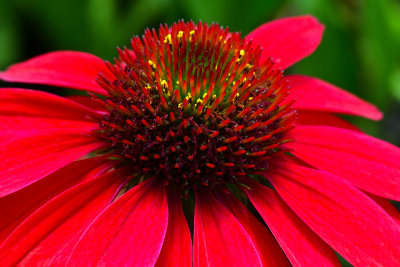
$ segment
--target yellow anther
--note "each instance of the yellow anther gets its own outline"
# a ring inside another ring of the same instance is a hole
[[[247,71],[251,69],[253,66],[254,65],[248,64],[245,66],[245,70],[247,70]]]
[[[183,37],[184,32],[183,31],[179,31],[177,35],[177,39],[178,37],[179,39]]]
[[[179,81],[176,81],[176,84],[179,85]]]
[[[200,99],[197,99],[196,103],[202,103],[203,101],[203,100],[199,98]]]
[[[243,86],[247,80],[245,77],[240,83],[240,86]]]
[[[203,100],[207,95],[207,93],[204,93],[202,97],[203,97]]]
[[[237,98],[241,95],[239,93],[236,93],[235,98]]]
[[[148,60],[148,64],[152,67],[153,70],[156,69],[156,65],[152,60]]]
[[[235,85],[236,83],[237,82],[233,81],[232,84]]]
[[[245,52],[242,48],[239,52],[239,56],[236,61],[237,62],[239,62],[245,54]]]
[[[160,83],[163,88],[168,88],[168,84],[167,81],[164,80],[163,79]]]
[[[191,30],[189,34],[190,34],[189,39],[190,43],[192,40],[192,36],[194,35],[195,31],[193,30]]]
[[[187,100],[191,99],[192,97],[191,93],[189,92],[185,98]]]
[[[212,99],[215,99],[217,97],[216,94],[213,94],[212,97]]]
[[[183,103],[179,103],[178,106],[179,109],[182,109],[183,107]]]
[[[167,34],[169,35],[165,36],[164,43],[167,43],[172,44],[171,34]]]
[[[252,97],[247,98],[249,99],[249,101],[253,100],[255,98]]]

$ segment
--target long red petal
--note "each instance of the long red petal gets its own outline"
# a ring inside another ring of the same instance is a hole
[[[400,201],[400,148],[383,141],[358,132],[326,126],[298,126],[290,132],[290,136],[297,141],[286,143],[287,146],[294,149],[293,154],[312,165],[320,169],[328,171],[350,182],[356,186],[364,190],[383,197]]]
[[[76,133],[70,134],[64,131],[58,132],[47,133],[14,140],[5,144],[0,147],[0,197],[11,193],[21,189],[27,186],[74,161],[94,150],[104,145],[91,136],[77,135]]]
[[[6,196],[0,198],[0,214],[2,214],[2,218],[0,221],[0,243],[25,219],[49,200],[82,181],[86,179],[95,177],[100,173],[111,167],[106,163],[104,158],[97,157],[95,158],[87,159],[74,162],[36,182],[18,191]]]
[[[89,180],[78,185],[65,192],[53,199],[42,207],[19,226],[8,238],[0,249],[0,256],[2,259],[2,266],[12,266],[16,264],[23,266],[51,266],[55,265],[59,266],[64,265],[73,247],[83,232],[93,219],[108,206],[120,184],[122,173],[121,171],[115,171],[97,178]]]
[[[277,266],[281,267],[286,266],[291,266],[287,258],[277,242],[268,229],[259,221],[251,213],[245,205],[244,205],[232,195],[220,194],[218,198],[230,211],[238,220],[251,239],[257,250],[261,260],[263,266]]]
[[[290,75],[285,77],[289,80],[289,84],[291,88],[290,93],[290,99],[295,98],[296,102],[293,104],[293,108],[304,110],[311,110],[356,115],[379,121],[383,115],[376,107],[369,103],[346,91],[324,81],[312,77],[297,75]]]
[[[311,111],[303,110],[299,110],[297,116],[297,118],[296,123],[302,125],[330,126],[334,127],[343,128],[355,131],[361,132],[361,130],[355,126],[348,122],[334,115],[324,112]]]
[[[279,194],[304,222],[334,249],[351,263],[360,266],[400,266],[400,227],[382,208],[360,191],[347,182],[326,172],[301,166],[291,163],[285,163],[281,161],[278,168],[274,168],[274,173],[269,173],[268,177]]]
[[[89,97],[80,95],[74,95],[72,96],[68,96],[67,98],[83,106],[87,107],[91,109],[102,113],[107,112],[107,110],[104,105],[96,101]]]
[[[168,208],[166,195],[164,185],[158,183],[150,180],[132,188],[115,202],[100,215],[96,219],[88,228],[73,251],[67,265],[78,266],[92,266],[96,265],[105,266],[119,266],[123,265],[136,266],[153,266],[155,263],[160,252],[167,228],[168,218]]]
[[[179,192],[168,192],[168,206],[169,210],[168,215],[168,226],[163,246],[155,266],[161,267],[162,266],[181,267],[188,266],[192,266],[192,244],[190,232],[187,222],[182,209],[180,194]]]
[[[0,115],[7,116],[14,116],[47,118],[84,121],[91,120],[90,116],[96,116],[93,111],[68,99],[45,92],[25,89],[5,88],[0,89]]]
[[[333,250],[316,235],[308,226],[304,224],[282,200],[275,191],[255,182],[247,181],[247,183],[252,189],[246,191],[248,197],[262,217],[288,257],[293,266],[341,266]]]
[[[243,227],[231,212],[214,198],[212,195],[204,191],[198,193],[195,206],[194,227],[194,266],[262,266],[260,257],[253,243]]]
[[[38,84],[60,86],[89,91],[95,93],[104,95],[107,93],[94,81],[100,71],[104,75],[112,79],[112,75],[102,60],[95,56],[87,53],[70,51],[58,51],[37,56],[28,60],[11,66],[5,71],[0,73],[0,79],[11,82],[33,83]]]
[[[382,208],[386,211],[387,215],[388,213],[400,226],[400,212],[390,201],[386,199],[372,194],[367,192],[363,192]]]
[[[276,63],[275,67],[284,69],[313,53],[321,41],[324,28],[313,16],[300,16],[280,19],[265,24],[252,31],[245,39],[252,39],[254,45],[260,45],[262,48],[261,63],[270,56]]]
[[[98,129],[99,127],[98,123],[91,122],[85,121],[80,121],[46,118],[29,117],[17,116],[4,116],[0,115],[0,143],[3,145],[16,139],[27,138],[32,136],[37,135],[54,132],[64,132],[76,134],[89,133]]]

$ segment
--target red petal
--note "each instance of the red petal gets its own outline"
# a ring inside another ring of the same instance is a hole
[[[262,266],[260,258],[255,247],[250,238],[239,222],[229,211],[229,210],[220,203],[210,194],[205,191],[198,194],[195,207],[194,224],[194,266]]]
[[[0,91],[0,114],[4,116],[13,116],[34,117],[86,121],[90,119],[91,116],[97,116],[91,110],[72,101],[65,98],[41,91],[23,89],[7,88],[2,88]]]
[[[0,146],[0,175],[2,178],[0,181],[0,197],[16,191],[36,181],[78,159],[92,151],[104,145],[91,136],[77,135],[76,133],[70,134],[64,130],[60,132],[48,133],[17,139]]]
[[[333,250],[328,246],[295,215],[291,210],[274,191],[258,183],[247,181],[247,183],[252,189],[246,191],[248,197],[262,217],[288,257],[291,263],[295,266],[341,266]]]
[[[83,232],[93,219],[108,206],[120,184],[122,173],[120,170],[82,183],[61,194],[42,207],[19,226],[9,237],[0,249],[0,255],[2,262],[5,266],[19,264],[22,266],[50,266],[55,265],[59,266],[64,265],[71,251]]]
[[[81,105],[89,108],[96,111],[101,112],[107,112],[105,106],[89,97],[80,95],[74,95],[72,96],[68,96],[67,98]]]
[[[322,112],[313,111],[299,110],[298,113],[296,123],[302,125],[329,126],[348,129],[351,130],[361,132],[361,130],[355,126],[348,122],[334,115],[328,113]]]
[[[169,210],[168,215],[168,226],[163,246],[155,266],[159,267],[164,266],[178,267],[181,266],[192,266],[192,244],[190,232],[187,222],[182,209],[182,206],[179,192],[168,192],[168,206]]]
[[[287,258],[273,236],[271,234],[267,227],[261,224],[251,213],[246,206],[239,201],[232,195],[220,194],[218,198],[232,213],[238,220],[251,239],[257,250],[261,260],[263,266],[291,266]]]
[[[97,123],[91,122],[56,119],[30,117],[14,116],[0,116],[0,143],[3,145],[16,139],[24,138],[28,138],[32,136],[37,135],[48,133],[56,132],[60,133],[61,132],[76,134],[89,133],[99,128],[99,125]]]
[[[400,226],[400,213],[398,209],[388,200],[384,198],[377,196],[367,192],[363,192],[367,195],[376,203],[382,208],[386,211],[387,215],[388,213]]]
[[[380,196],[400,201],[400,149],[395,146],[383,141],[358,132],[325,126],[298,126],[290,132],[291,137],[297,141],[286,143],[287,146],[294,149],[293,154],[312,165],[320,169],[328,171],[350,182],[359,188]]]
[[[289,80],[289,84],[291,87],[290,94],[290,98],[295,98],[296,102],[294,103],[293,108],[303,110],[312,110],[356,115],[379,121],[383,115],[376,107],[369,103],[346,91],[326,82],[312,77],[297,75],[290,75],[285,77]]]
[[[254,45],[258,45],[262,46],[261,63],[270,56],[276,63],[275,67],[284,69],[288,67],[314,52],[321,40],[324,28],[313,16],[300,16],[280,19],[265,24],[259,27],[249,34],[245,39],[252,39]]]
[[[373,201],[350,184],[328,173],[290,163],[281,162],[268,177],[280,195],[305,223],[311,228],[334,249],[351,263],[360,266],[400,266],[400,227],[388,214]]]
[[[106,164],[104,158],[98,157],[74,162],[44,178],[18,191],[6,196],[0,198],[0,212],[3,216],[0,222],[0,244],[11,232],[17,226],[30,215],[48,201],[69,188],[86,179],[95,177],[100,173],[109,168],[109,164]]]
[[[59,86],[89,91],[95,93],[106,95],[105,90],[100,87],[94,80],[100,72],[112,80],[112,75],[102,60],[95,56],[87,53],[70,51],[58,51],[37,56],[21,63],[13,65],[3,72],[0,72],[0,79],[11,82],[17,82]]]
[[[132,188],[115,202],[93,221],[74,249],[68,262],[67,265],[78,266],[92,266],[96,265],[105,266],[119,266],[123,265],[134,266],[153,266],[155,263],[160,252],[167,228],[168,218],[168,208],[164,185],[162,185],[150,180]]]

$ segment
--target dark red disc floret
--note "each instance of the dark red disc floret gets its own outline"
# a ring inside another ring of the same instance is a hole
[[[259,62],[260,48],[241,38],[239,33],[231,33],[215,24],[209,26],[204,23],[186,23],[182,21],[170,27],[161,26],[158,32],[154,30],[146,30],[142,38],[134,37],[131,42],[131,49],[119,50],[119,57],[114,64],[106,63],[115,76],[115,80],[109,80],[100,75],[97,81],[110,95],[104,99],[98,99],[109,111],[100,123],[101,135],[109,141],[114,152],[120,159],[132,166],[133,172],[148,177],[155,176],[167,183],[176,183],[186,190],[200,186],[216,186],[237,183],[239,177],[267,170],[269,159],[278,153],[287,151],[283,145],[287,141],[286,132],[293,128],[295,113],[290,107],[291,103],[284,99],[288,93],[288,86],[281,70],[274,69],[273,61]]]

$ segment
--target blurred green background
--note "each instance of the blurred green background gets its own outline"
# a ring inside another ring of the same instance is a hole
[[[146,27],[157,27],[161,23],[171,23],[180,19],[211,22],[218,22],[234,31],[240,31],[245,35],[262,23],[280,17],[304,14],[313,14],[326,26],[325,34],[321,45],[313,55],[289,69],[288,73],[303,73],[321,78],[356,94],[378,106],[385,114],[384,120],[378,123],[358,118],[348,118],[367,132],[396,144],[400,146],[400,2],[395,0],[249,0],[245,2],[241,0],[137,0],[133,1],[123,0],[15,0],[11,1],[0,0],[0,69],[4,69],[11,64],[45,52],[57,50],[76,50],[90,52],[108,60],[117,54],[114,47],[128,45],[131,36],[141,34]]]

